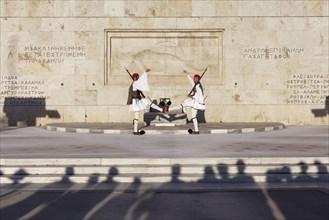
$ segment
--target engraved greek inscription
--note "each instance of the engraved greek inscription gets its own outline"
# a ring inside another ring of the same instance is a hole
[[[289,94],[286,103],[289,104],[324,104],[326,98],[329,94],[329,75],[321,74],[293,74],[286,82],[287,89]]]
[[[266,47],[264,48],[244,48],[243,51],[243,55],[244,59],[252,59],[267,60],[272,59],[276,60],[281,59],[288,59],[292,58],[292,55],[299,54],[303,52],[304,52],[304,48],[297,48],[277,47]]]
[[[84,59],[87,57],[86,48],[85,46],[38,46],[31,45],[27,46],[24,46],[24,48],[18,52],[18,60],[21,61],[25,61],[28,63],[38,63],[42,64],[45,68],[50,69],[48,65],[46,64],[58,64],[62,63],[67,59]]]
[[[51,97],[47,95],[45,86],[46,84],[44,80],[29,80],[23,79],[19,76],[15,75],[17,76],[1,76],[0,87],[0,104],[4,104],[5,100],[7,100],[11,98],[16,100],[17,99],[21,99],[26,101],[26,99],[24,98],[35,99],[43,99],[45,100],[50,98]],[[26,103],[14,103],[10,102],[9,104],[18,105],[23,104],[21,105],[26,105]]]

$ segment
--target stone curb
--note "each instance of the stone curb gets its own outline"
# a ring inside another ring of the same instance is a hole
[[[46,129],[50,131],[66,132],[75,133],[79,133],[102,134],[132,134],[132,130],[124,129],[105,129],[83,128],[75,128],[63,127],[59,127],[52,125],[48,125],[47,124]],[[254,128],[245,128],[223,129],[204,129],[200,130],[200,134],[218,134],[239,133],[243,133],[262,132],[280,130],[286,127],[283,125],[279,126],[268,127]],[[146,133],[151,135],[170,134],[174,134],[179,135],[188,134],[187,130],[160,130],[153,129],[149,130],[146,130]]]

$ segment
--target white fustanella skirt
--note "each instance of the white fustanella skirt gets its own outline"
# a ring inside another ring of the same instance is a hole
[[[132,104],[129,105],[129,111],[133,112],[140,111],[144,111],[150,103],[150,101],[149,100],[144,98],[140,99],[133,98],[132,100]]]

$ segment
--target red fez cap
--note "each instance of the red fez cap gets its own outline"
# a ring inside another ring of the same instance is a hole
[[[134,79],[135,77],[138,78],[139,78],[139,74],[137,73],[135,73],[132,75]]]
[[[196,74],[195,73],[194,78],[200,79],[201,78],[200,75]]]

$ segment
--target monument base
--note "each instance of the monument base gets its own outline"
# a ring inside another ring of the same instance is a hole
[[[146,112],[148,113],[144,113],[144,121],[145,125],[149,126],[152,125],[161,126],[161,124],[164,126],[187,125],[187,115],[184,113],[172,113],[152,112]]]

